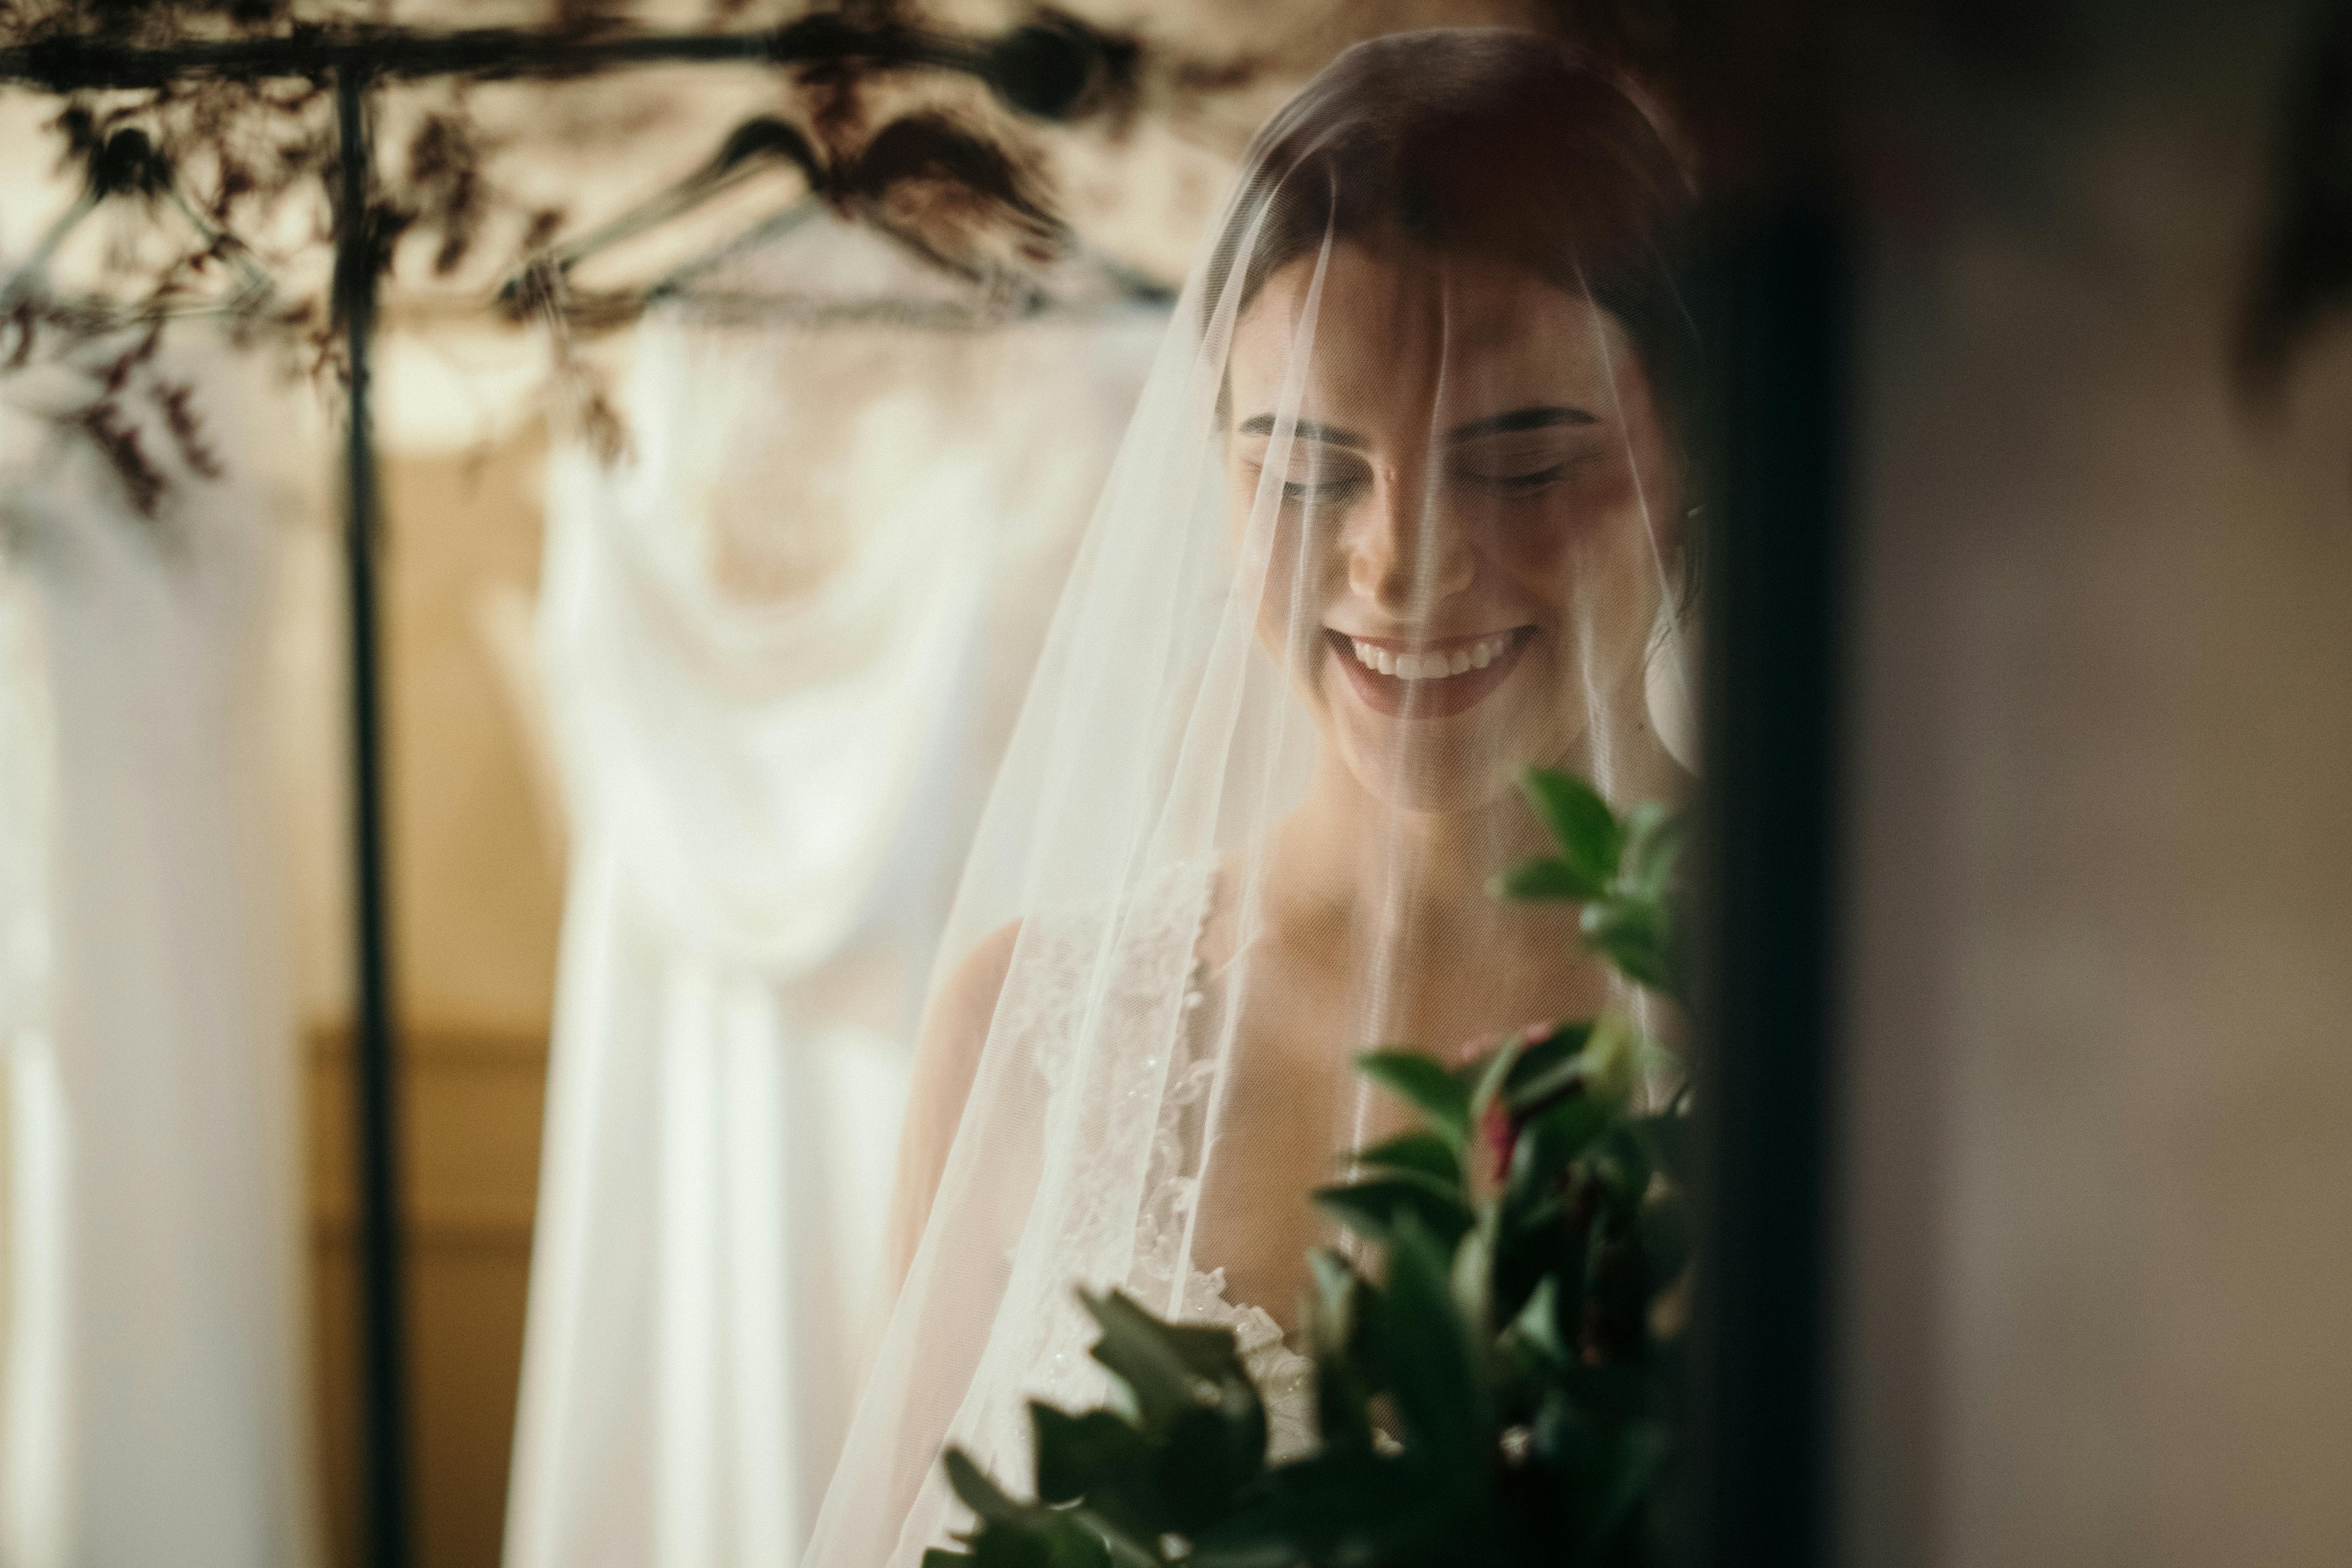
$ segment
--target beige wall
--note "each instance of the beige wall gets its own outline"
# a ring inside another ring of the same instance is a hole
[[[400,1110],[409,1230],[408,1324],[418,1561],[442,1568],[491,1568],[498,1557],[520,1348],[560,900],[559,837],[514,682],[512,640],[536,580],[544,434],[535,423],[476,451],[390,458],[383,472],[390,545],[385,588],[395,928],[403,1032]],[[331,978],[312,993],[308,1053],[316,1410],[332,1561],[354,1563],[356,1341],[351,1072],[342,1001]],[[330,917],[309,935],[339,943],[345,926]],[[340,952],[312,955],[312,973],[338,973]],[[332,621],[331,607],[313,600],[297,609]]]
[[[545,1036],[412,1028],[404,1034],[401,1095],[409,1237],[408,1313],[412,1450],[418,1562],[457,1568],[497,1563],[520,1349],[544,1073]],[[331,1563],[356,1563],[357,1310],[348,1055],[341,1034],[314,1036],[309,1061],[312,1210],[312,1318],[321,1476]]]
[[[1857,584],[1853,1162],[1840,1187],[1848,1228],[1849,1561],[1994,1568],[2352,1563],[2352,333],[2322,347],[2275,421],[2253,419],[2229,393],[2230,343],[2265,188],[2272,87],[2289,45],[2275,7],[2111,22],[2070,90],[1943,78],[1891,81],[1877,151],[1897,208],[1875,235],[1861,393],[1864,438]]]

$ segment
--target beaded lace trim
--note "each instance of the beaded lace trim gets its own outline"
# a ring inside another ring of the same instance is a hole
[[[1290,1348],[1277,1321],[1264,1309],[1227,1299],[1223,1268],[1208,1271],[1186,1267],[1181,1296],[1172,1287],[1200,1184],[1197,1171],[1198,1128],[1215,1084],[1217,1064],[1211,1010],[1205,1007],[1211,978],[1202,944],[1217,888],[1213,870],[1202,895],[1183,1002],[1182,1059],[1172,1072],[1155,1133],[1146,1190],[1150,1194],[1139,1217],[1130,1289],[1153,1310],[1187,1322],[1223,1327],[1234,1333],[1245,1367],[1261,1394],[1269,1424],[1269,1461],[1277,1463],[1310,1453],[1316,1445],[1310,1360]]]
[[[1184,1289],[1174,1289],[1188,1221],[1197,1195],[1200,1134],[1215,1077],[1213,1042],[1197,1024],[1210,1014],[1201,951],[1214,870],[1198,864],[1175,868],[1116,909],[1025,916],[1018,960],[996,1018],[995,1034],[1029,1050],[1047,1097],[1043,1130],[1047,1155],[1031,1233],[1012,1249],[1006,1290],[968,1399],[948,1434],[986,1470],[1005,1477],[1030,1472],[1029,1401],[1076,1411],[1108,1402],[1108,1380],[1087,1352],[1096,1327],[1076,1304],[1074,1283],[1118,1284],[1154,1313],[1231,1329],[1268,1412],[1270,1456],[1278,1462],[1313,1449],[1311,1363],[1289,1349],[1270,1313],[1225,1300],[1223,1274],[1185,1268]]]

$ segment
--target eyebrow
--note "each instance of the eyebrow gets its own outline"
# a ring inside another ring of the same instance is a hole
[[[1370,445],[1365,437],[1357,433],[1300,419],[1294,426],[1294,438],[1345,447],[1361,449]],[[1271,435],[1276,427],[1276,416],[1263,413],[1243,423],[1236,428],[1241,435]]]
[[[1567,426],[1585,426],[1599,423],[1596,417],[1585,410],[1565,405],[1534,405],[1477,419],[1452,428],[1444,438],[1452,444],[1484,437]],[[1371,444],[1359,433],[1301,419],[1297,421],[1293,431],[1297,439],[1362,450]],[[1236,432],[1243,435],[1272,435],[1277,421],[1273,414],[1261,414],[1240,424]]]
[[[1567,426],[1588,426],[1599,423],[1597,416],[1582,409],[1563,405],[1545,405],[1526,407],[1469,422],[1448,431],[1447,441],[1458,442],[1491,435],[1513,433]]]

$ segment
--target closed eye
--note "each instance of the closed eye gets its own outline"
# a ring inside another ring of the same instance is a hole
[[[1355,489],[1363,481],[1360,474],[1341,474],[1333,477],[1302,480],[1286,480],[1282,486],[1283,499],[1287,501],[1334,500]]]
[[[1523,492],[1543,488],[1565,477],[1571,466],[1563,462],[1538,471],[1528,473],[1492,476],[1487,482],[1507,492]]]
[[[1456,470],[1467,480],[1504,495],[1524,495],[1535,493],[1570,478],[1592,460],[1589,458],[1565,458],[1542,468],[1502,472],[1482,472],[1465,469]]]
[[[1370,471],[1360,462],[1303,444],[1294,450],[1280,483],[1281,499],[1286,503],[1339,503],[1357,491],[1370,479]],[[1255,462],[1250,466],[1264,475],[1263,464]]]

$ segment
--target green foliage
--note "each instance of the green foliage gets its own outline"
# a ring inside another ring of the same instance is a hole
[[[1424,1177],[1451,1188],[1458,1185],[1462,1179],[1461,1139],[1448,1140],[1428,1131],[1410,1132],[1356,1152],[1356,1163],[1364,1169],[1405,1173]]]
[[[1411,1050],[1391,1049],[1368,1053],[1358,1058],[1359,1069],[1412,1105],[1428,1119],[1432,1131],[1458,1149],[1467,1137],[1471,1094],[1456,1076],[1427,1056]]]
[[[1531,768],[1522,786],[1556,838],[1558,854],[1526,861],[1496,879],[1496,892],[1513,899],[1581,903],[1580,926],[1586,943],[1635,982],[1680,1000],[1685,995],[1672,879],[1686,832],[1685,820],[1657,803],[1645,803],[1620,820],[1591,785],[1564,773]]]
[[[1161,1322],[1120,1294],[1080,1296],[1102,1331],[1093,1352],[1122,1391],[1118,1408],[1072,1415],[1035,1404],[1036,1502],[1011,1500],[958,1451],[945,1457],[950,1482],[975,1517],[960,1550],[927,1553],[925,1568],[1462,1568],[1475,1564],[1644,1568],[1663,1561],[1668,1481],[1679,1457],[1681,1334],[1690,1244],[1683,1204],[1686,1097],[1660,1112],[1636,1111],[1636,1086],[1675,1063],[1625,1019],[1615,1016],[1521,1033],[1457,1069],[1411,1049],[1367,1053],[1360,1069],[1420,1112],[1423,1127],[1354,1153],[1355,1179],[1318,1192],[1317,1203],[1379,1250],[1370,1268],[1323,1249],[1308,1258],[1317,1292],[1308,1311],[1319,1447],[1307,1457],[1269,1466],[1265,1413],[1228,1331]],[[1499,879],[1506,896],[1581,901],[1584,942],[1638,984],[1680,995],[1675,871],[1684,829],[1664,808],[1644,805],[1621,818],[1580,781],[1538,771],[1526,790],[1560,849]]]

